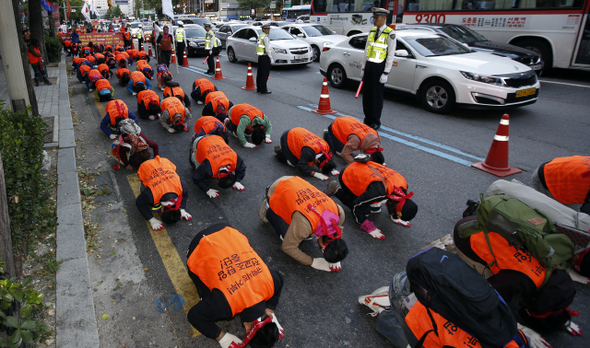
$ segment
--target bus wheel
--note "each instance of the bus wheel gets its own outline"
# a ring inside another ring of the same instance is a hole
[[[531,50],[535,52],[540,55],[541,59],[541,71],[547,71],[553,67],[553,59],[552,52],[548,44],[542,40],[538,39],[526,39],[514,42],[514,45],[527,49]]]
[[[328,73],[328,78],[330,82],[331,85],[336,88],[343,88],[346,83],[347,79],[346,73],[343,67],[338,64],[334,64],[329,68]]]
[[[426,81],[419,90],[419,97],[424,107],[431,112],[443,114],[449,112],[454,107],[455,101],[455,94],[451,85],[442,79],[432,79]]]

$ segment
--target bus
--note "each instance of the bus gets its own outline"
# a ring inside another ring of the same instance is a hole
[[[288,7],[286,7],[282,9],[280,19],[284,21],[295,21],[299,16],[306,15],[310,15],[311,11],[311,6],[309,5],[298,5],[287,8]]]
[[[427,0],[398,0],[403,5],[403,23],[446,23],[462,25],[475,30],[490,40],[508,43],[530,49],[540,54],[544,70],[554,67],[563,68],[590,69],[590,23],[589,16],[590,0]]]
[[[310,18],[310,23],[315,23],[322,24],[333,30],[338,34],[350,36],[356,34],[369,31],[373,26],[371,9],[374,7],[380,7],[390,10],[386,23],[391,24],[395,14],[393,10],[394,4],[402,0],[312,0],[312,12]]]

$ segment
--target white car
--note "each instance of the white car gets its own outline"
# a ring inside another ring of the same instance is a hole
[[[312,63],[313,57],[311,46],[302,40],[295,39],[282,29],[271,27],[269,34],[270,45],[272,49],[273,66],[296,65],[303,65]],[[227,55],[229,62],[236,63],[239,59],[251,62],[257,62],[258,58],[256,51],[257,42],[262,31],[261,27],[246,27],[238,30],[226,40]]]
[[[340,42],[348,38],[347,36],[337,34],[333,31],[325,26],[320,24],[291,24],[281,27],[295,37],[303,40],[310,44],[313,50],[313,57],[314,61],[319,61],[322,50],[324,46]]]
[[[497,108],[522,106],[534,103],[538,100],[540,84],[534,71],[520,63],[485,52],[474,52],[459,42],[445,36],[419,29],[413,30],[396,30],[397,44],[394,63],[385,86],[399,91],[408,92],[415,95],[427,110],[438,113],[445,113],[453,109],[455,105],[468,108]],[[368,34],[363,32],[339,43],[325,47],[320,60],[320,72],[329,79],[331,85],[337,88],[343,87],[347,80],[359,81],[365,46]]]

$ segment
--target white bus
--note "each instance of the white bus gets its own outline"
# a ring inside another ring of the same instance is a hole
[[[300,16],[305,15],[309,15],[311,11],[311,6],[309,5],[297,5],[288,8],[284,7],[281,12],[281,16],[280,19],[284,21],[294,21]]]

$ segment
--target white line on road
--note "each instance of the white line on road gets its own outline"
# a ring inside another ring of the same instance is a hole
[[[545,80],[538,80],[542,83],[550,83],[564,85],[575,87],[588,88],[590,88],[590,85],[585,85],[569,83],[553,81]]]

